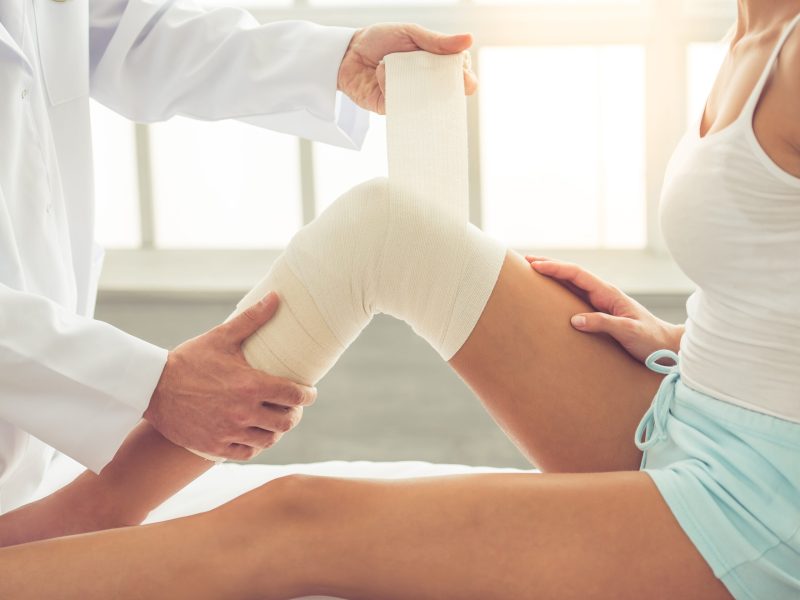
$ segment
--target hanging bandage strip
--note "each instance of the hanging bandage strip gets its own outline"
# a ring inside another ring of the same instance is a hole
[[[418,288],[421,273],[435,283],[435,294],[409,294],[389,299],[385,312],[392,314],[415,315],[414,329],[448,359],[455,353],[454,338],[461,337],[458,331],[448,332],[463,268],[469,207],[467,121],[463,70],[466,54],[436,55],[419,51],[385,56],[387,130],[389,175],[388,186],[390,219],[383,264],[380,273],[385,287]],[[399,262],[393,249],[403,249]],[[408,263],[419,265],[421,270],[407,268]]]

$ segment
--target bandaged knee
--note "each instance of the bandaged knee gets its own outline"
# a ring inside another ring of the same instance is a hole
[[[310,386],[317,383],[378,312],[404,320],[446,360],[452,358],[465,342],[480,317],[495,284],[505,256],[505,248],[469,224],[468,149],[463,74],[464,55],[439,56],[423,52],[391,54],[385,58],[388,161],[388,179],[376,179],[352,188],[294,237],[263,280],[238,304],[234,317],[272,290],[282,298],[277,315],[243,344],[244,357],[254,367]]]
[[[391,54],[385,58],[388,161],[388,177],[365,182],[344,194],[313,222],[298,232],[264,278],[240,302],[229,320],[254,304],[270,291],[277,292],[282,301],[274,318],[243,343],[243,354],[252,367],[307,385],[317,384],[376,314],[385,313],[405,321],[447,361],[463,346],[479,319],[495,285],[505,254],[505,248],[469,224],[468,151],[463,74],[464,55],[439,56],[421,52]]]

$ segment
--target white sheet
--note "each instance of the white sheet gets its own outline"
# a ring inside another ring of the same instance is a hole
[[[152,523],[194,514],[214,508],[270,480],[293,473],[356,478],[376,478],[395,479],[475,473],[492,473],[537,472],[458,465],[435,464],[413,461],[379,463],[364,461],[351,462],[341,461],[330,461],[320,463],[285,465],[251,465],[219,464],[185,488],[150,514],[146,522]],[[61,454],[55,461],[36,497],[45,496],[70,481],[84,469],[79,464]],[[335,600],[328,597],[309,597],[301,600]]]

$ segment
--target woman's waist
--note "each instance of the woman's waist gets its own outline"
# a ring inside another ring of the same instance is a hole
[[[800,405],[796,402],[781,402],[769,397],[760,389],[756,387],[752,388],[749,393],[743,393],[739,390],[731,390],[705,382],[701,379],[697,380],[690,375],[681,372],[680,380],[676,386],[685,388],[685,392],[682,398],[687,398],[694,404],[702,406],[711,406],[710,401],[724,410],[730,407],[747,411],[756,415],[777,419],[789,425],[797,427],[796,432],[798,436],[798,446],[800,446]]]
[[[752,395],[765,398],[767,403],[791,408],[800,413],[800,368],[800,319],[794,317],[796,323],[773,321],[774,316],[766,312],[758,318],[732,314],[721,306],[709,311],[705,294],[687,304],[689,316],[680,346],[681,372],[685,378],[695,384],[714,391],[717,396],[743,403],[753,403]]]
[[[730,343],[709,345],[690,337],[682,341],[680,355],[680,383],[692,390],[716,400],[752,411],[785,420],[794,424],[800,423],[800,370],[797,366],[800,362],[800,357],[776,349]]]
[[[720,428],[737,432],[736,436],[762,439],[767,445],[788,448],[793,452],[800,452],[800,402],[790,402],[788,406],[775,403],[774,399],[757,386],[745,386],[736,393],[729,393],[712,384],[708,385],[702,380],[693,379],[690,364],[689,374],[685,372],[687,361],[670,350],[661,350],[647,358],[647,367],[666,375],[636,433],[637,446],[644,450],[657,443],[666,436],[667,423],[671,415],[689,422],[703,414],[706,423],[713,423]],[[657,362],[666,357],[675,365],[667,367]]]

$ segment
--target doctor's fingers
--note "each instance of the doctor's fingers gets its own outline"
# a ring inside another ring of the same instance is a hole
[[[247,376],[242,378],[238,385],[238,394],[245,399],[260,403],[267,403],[287,407],[308,406],[314,403],[317,393],[316,388],[305,386],[284,378],[276,377],[255,369],[250,369]]]
[[[465,91],[467,95],[471,95],[477,90],[478,80],[472,69],[471,57],[467,50],[472,46],[473,40],[471,33],[451,35],[430,30],[415,24],[407,25],[407,32],[415,46],[422,50],[437,54],[447,54],[464,53],[464,75]]]
[[[405,27],[406,34],[419,49],[438,54],[452,54],[464,51],[470,48],[473,42],[472,35],[468,33],[462,34],[447,34],[431,30],[417,24],[407,24]]]
[[[227,446],[226,452],[232,452],[234,456],[226,456],[237,460],[248,460],[260,452],[273,446],[282,438],[284,434],[296,426],[300,421],[302,414],[302,408],[286,409],[282,407],[271,407],[274,409],[269,417],[265,418],[259,426],[249,427],[239,433],[235,441]]]
[[[254,427],[242,433],[241,440],[238,440],[238,444],[247,446],[260,452],[265,449],[272,447],[279,441],[283,434],[278,432],[269,431]]]
[[[302,407],[289,408],[267,405],[255,417],[254,425],[241,427],[229,436],[227,445],[220,449],[219,455],[225,458],[237,460],[248,460],[261,451],[275,445],[283,436],[300,422],[302,415]]]
[[[296,427],[302,419],[303,413],[303,407],[287,407],[270,404],[265,402],[260,412],[257,416],[257,422],[253,423],[255,428],[280,434],[286,433]]]
[[[251,459],[258,455],[261,451],[261,448],[253,447],[248,445],[236,443],[232,443],[225,448],[223,452],[217,453],[217,456],[231,460],[246,461]]]

